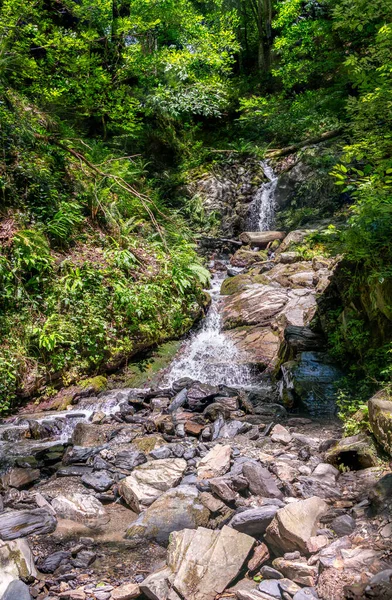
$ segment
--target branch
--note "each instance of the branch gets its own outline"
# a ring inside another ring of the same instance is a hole
[[[329,139],[341,136],[343,133],[343,129],[341,128],[333,131],[326,132],[316,137],[308,138],[302,141],[287,147],[280,149],[274,149],[268,150],[266,154],[266,158],[275,158],[293,153],[307,145],[317,144]]]

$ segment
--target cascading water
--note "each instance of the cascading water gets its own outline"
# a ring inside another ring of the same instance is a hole
[[[267,231],[273,228],[275,216],[275,193],[278,181],[278,177],[268,163],[268,161],[262,161],[262,165],[264,173],[268,180],[267,182],[263,183],[257,191],[250,208],[249,223],[250,230],[255,231]]]
[[[211,296],[211,304],[207,316],[199,330],[193,333],[187,341],[177,357],[165,379],[165,385],[170,385],[175,381],[186,376],[204,383],[209,383],[214,385],[223,384],[230,386],[248,387],[255,383],[255,377],[250,366],[246,362],[246,357],[242,356],[240,352],[232,340],[222,331],[220,311],[220,305],[223,298],[220,294],[221,283],[226,276],[223,272],[214,276],[212,280],[212,287],[208,291]]]

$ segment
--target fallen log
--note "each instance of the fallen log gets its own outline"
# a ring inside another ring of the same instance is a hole
[[[226,238],[203,237],[199,240],[200,245],[207,247],[216,248],[222,245],[226,244],[230,244],[236,246],[241,246],[242,244],[240,241]]]
[[[283,240],[286,236],[286,232],[276,231],[266,231],[262,232],[244,232],[240,235],[240,239],[243,244],[254,246],[261,248],[265,248],[267,245],[275,240]]]
[[[320,143],[327,140],[333,138],[338,137],[343,134],[343,129],[339,129],[327,132],[326,132],[316,137],[308,138],[297,143],[280,149],[271,149],[266,152],[266,158],[275,158],[293,153],[306,146]]]

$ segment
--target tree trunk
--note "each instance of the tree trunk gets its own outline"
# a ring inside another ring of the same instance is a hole
[[[326,132],[316,137],[308,138],[302,141],[287,147],[280,149],[271,149],[266,152],[266,158],[273,158],[287,155],[293,153],[307,145],[317,144],[332,138],[342,135],[344,129],[338,129],[332,131]]]
[[[243,232],[240,236],[240,240],[245,244],[262,248],[264,248],[271,242],[275,240],[281,240],[286,237],[286,233],[279,231],[266,231],[264,232]]]

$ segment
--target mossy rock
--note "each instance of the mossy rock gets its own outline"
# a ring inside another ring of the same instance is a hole
[[[95,394],[97,394],[107,389],[107,385],[108,381],[105,376],[94,376],[96,377],[89,378],[78,382],[78,385],[83,389],[92,388]]]
[[[233,277],[230,277],[224,280],[221,286],[221,290],[220,291],[221,295],[231,295],[243,290],[253,283],[254,281],[250,275],[246,274],[240,274]]]
[[[235,252],[230,261],[233,266],[242,267],[247,267],[252,265],[257,262],[267,261],[268,255],[266,251],[254,251],[250,250],[250,247],[241,248]]]
[[[377,441],[390,456],[392,456],[392,402],[390,398],[384,390],[381,390],[368,401],[369,419],[370,427]]]
[[[141,438],[136,438],[132,441],[132,445],[135,446],[138,450],[147,454],[153,450],[157,446],[162,445],[164,439],[160,436],[149,436]]]
[[[73,400],[74,394],[70,394],[70,395],[61,396],[57,399],[56,399],[52,402],[51,407],[54,410],[64,411],[68,409],[68,407],[72,405],[73,404]]]
[[[345,438],[341,440],[326,453],[326,461],[336,467],[341,469],[356,470],[364,469],[377,466],[379,464],[379,460],[376,447],[372,438],[364,433]]]

